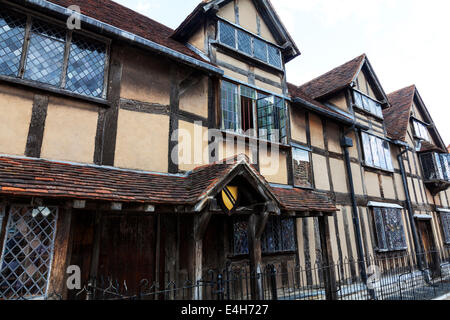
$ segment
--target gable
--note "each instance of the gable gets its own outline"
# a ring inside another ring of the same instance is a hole
[[[354,80],[355,84],[355,88],[364,93],[370,97],[381,102],[388,101],[383,89],[379,83],[378,80],[369,63],[367,59],[362,66],[360,70]]]
[[[263,38],[265,40],[277,44],[277,42],[274,37],[266,23],[261,16],[255,6],[253,0],[236,0],[232,1],[220,8],[217,14],[218,16],[223,18],[242,27],[251,33],[256,34]]]

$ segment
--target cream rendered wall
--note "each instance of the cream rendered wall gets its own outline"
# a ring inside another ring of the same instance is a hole
[[[207,51],[205,47],[205,34],[203,26],[202,26],[198,28],[198,29],[189,40],[189,43],[198,49],[206,53]]]
[[[323,190],[330,190],[330,187],[327,168],[326,157],[313,153],[312,156],[314,176],[315,185],[316,189]]]
[[[273,158],[273,162],[278,160],[278,165],[275,165],[272,170],[270,163],[266,165],[262,163],[262,158],[263,156],[260,152],[260,170],[261,174],[265,177],[268,182],[279,184],[288,184],[287,167],[287,153],[281,150],[279,151],[279,155],[277,158],[274,154]],[[269,157],[272,157],[272,155],[269,151]]]
[[[115,166],[125,168],[144,170],[159,172],[168,172],[168,166],[169,117],[166,115],[160,115],[135,112],[120,109],[119,113],[115,157]]]
[[[328,147],[329,151],[336,153],[341,154],[343,153],[342,148],[340,144],[341,135],[340,130],[338,125],[332,122],[327,122],[327,129]]]
[[[87,103],[75,101],[70,99],[50,97],[48,107],[41,152],[41,157],[43,158],[86,163],[93,163],[99,110],[97,106]]]
[[[178,151],[179,167],[180,171],[189,171],[195,169],[195,168],[209,163],[208,150],[208,128],[199,125],[184,121],[179,121],[179,147]]]
[[[344,161],[331,158],[330,159],[330,165],[334,191],[343,193],[347,193],[348,192],[347,183],[347,175],[344,163]]]
[[[126,52],[123,59],[123,66],[121,88],[121,98],[150,103],[155,103],[163,105],[170,105],[170,65],[168,61],[160,57],[145,55],[139,50],[129,48]]]
[[[383,176],[385,175],[381,176],[382,180],[382,185],[385,198],[395,200],[396,198],[395,193],[394,184],[393,180],[391,176]]]
[[[346,99],[345,94],[346,93],[342,92],[328,100],[327,102],[345,111],[349,111]]]
[[[379,185],[378,175],[374,173],[365,171],[365,179],[367,191],[369,196],[377,197],[381,197]]]
[[[217,15],[231,22],[236,23],[235,14],[235,7],[234,1],[231,1],[231,2],[224,6],[218,11]]]
[[[290,106],[290,115],[291,133],[291,137],[296,141],[301,142],[306,144],[307,142],[306,126],[305,111],[294,108],[291,104]]]
[[[321,118],[314,114],[310,113],[309,115],[310,123],[311,142],[312,146],[314,146],[323,149],[325,148],[324,142],[323,129]]]
[[[352,177],[353,175],[354,184],[355,194],[360,195],[364,195],[363,183],[362,178],[361,170],[359,165],[354,163],[351,163]]]
[[[5,85],[0,85],[0,117],[2,125],[0,128],[0,153],[5,154],[18,155],[23,156],[25,152],[33,105],[33,93]]]
[[[186,111],[200,116],[204,118],[208,118],[208,78],[203,76],[199,83],[195,85],[182,95],[181,95],[179,104],[180,110]]]

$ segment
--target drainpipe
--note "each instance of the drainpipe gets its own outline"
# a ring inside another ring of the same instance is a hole
[[[410,150],[410,146],[405,146],[405,150],[400,153],[397,157],[399,164],[402,177],[402,180],[405,193],[407,209],[408,212],[410,225],[413,237],[414,244],[415,248],[415,253],[419,269],[424,272],[424,267],[422,259],[422,252],[414,219],[414,210],[413,210],[409,191],[406,174],[403,161],[403,155]]]
[[[355,123],[351,128],[346,131],[343,136],[341,141],[341,145],[344,150],[344,154],[347,171],[350,192],[351,196],[352,208],[352,216],[353,222],[357,245],[357,249],[358,263],[360,270],[360,274],[363,281],[367,286],[367,274],[364,261],[364,255],[361,232],[356,199],[354,188],[354,184],[351,167],[351,163],[349,151],[349,148],[353,147],[353,140],[345,135],[349,133],[356,130]],[[375,299],[375,292],[371,289],[369,292],[372,298]]]

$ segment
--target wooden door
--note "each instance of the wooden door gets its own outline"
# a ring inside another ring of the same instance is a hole
[[[423,249],[425,254],[424,256],[428,267],[432,273],[433,277],[439,274],[439,259],[437,254],[431,225],[431,221],[427,220],[418,220],[417,223],[420,236],[422,241]]]

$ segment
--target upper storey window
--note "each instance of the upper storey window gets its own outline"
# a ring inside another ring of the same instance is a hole
[[[416,137],[422,140],[429,141],[430,141],[430,139],[427,127],[425,124],[417,120],[413,119],[414,133],[415,137]]]
[[[252,88],[242,85],[238,85],[226,81],[222,81],[221,96],[221,129],[231,131],[256,137],[257,133],[259,138],[273,142],[280,143],[287,143],[287,108],[285,100],[281,98],[273,96],[269,96]]]
[[[91,37],[73,32],[57,24],[49,23],[33,17],[3,9],[0,12],[0,75],[22,79],[69,91],[81,95],[98,98],[104,98],[106,94],[105,82],[107,49],[107,44],[102,41],[96,40]]]
[[[257,36],[247,32],[229,23],[220,20],[218,24],[219,32],[218,40],[222,44],[246,55],[261,61],[279,69],[282,69],[282,63],[281,52],[279,48],[270,44]]]
[[[355,105],[359,108],[360,108],[380,118],[383,118],[382,107],[380,103],[367,95],[364,94],[359,91],[353,90],[354,95]]]
[[[390,171],[394,171],[390,149],[389,143],[387,141],[377,137],[373,135],[362,133],[363,149],[364,150],[365,164],[368,166],[373,167],[384,170]]]

